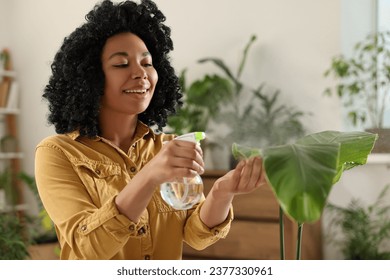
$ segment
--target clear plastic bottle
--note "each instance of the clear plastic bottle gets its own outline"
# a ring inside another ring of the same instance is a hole
[[[200,201],[203,193],[203,182],[200,176],[196,175],[195,177],[191,178],[183,177],[185,178],[176,178],[170,182],[166,182],[160,185],[160,193],[165,202],[172,207],[178,210],[184,210],[189,209],[193,206]],[[193,142],[198,143],[205,138],[205,132],[193,132],[186,134],[182,135],[175,138],[175,140],[180,140],[189,141]]]

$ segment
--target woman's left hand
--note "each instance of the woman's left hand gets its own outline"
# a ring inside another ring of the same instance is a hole
[[[262,186],[263,185],[267,185],[266,176],[262,164],[262,159],[259,157],[254,157],[246,160],[243,160],[232,170],[222,177],[216,180],[204,203],[200,213],[201,220],[210,228],[220,224],[226,219],[232,202],[235,195],[249,193]]]
[[[239,194],[244,194],[249,193],[253,191],[263,185],[267,185],[266,177],[265,173],[263,169],[262,159],[259,157],[254,157],[249,159],[243,160],[239,162],[235,169],[231,170],[227,174],[220,178],[215,182],[213,190],[215,195],[220,198],[232,196]]]

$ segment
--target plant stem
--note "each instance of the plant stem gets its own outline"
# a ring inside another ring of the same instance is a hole
[[[296,256],[296,260],[300,260],[301,258],[301,247],[302,235],[303,227],[303,223],[298,223],[298,232],[297,239]]]
[[[283,260],[285,259],[285,252],[284,235],[284,226],[283,211],[281,207],[279,207],[279,218],[280,242],[280,259]]]

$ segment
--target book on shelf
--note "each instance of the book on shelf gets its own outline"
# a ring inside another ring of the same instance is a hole
[[[0,84],[0,107],[5,107],[6,105],[8,96],[12,82],[12,80],[8,78],[3,78],[3,79]]]
[[[14,81],[12,81],[9,91],[8,96],[6,100],[6,108],[11,109],[17,109],[18,107],[18,102],[19,86],[18,82]]]

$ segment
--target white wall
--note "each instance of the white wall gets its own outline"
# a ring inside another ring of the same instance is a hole
[[[9,10],[9,1],[5,0],[0,0],[0,46],[1,50],[2,48],[7,46],[10,44],[9,37],[10,33],[7,27],[10,25],[8,24],[7,23],[8,17],[7,10]]]
[[[172,26],[174,39],[176,43],[175,63],[178,69],[189,67],[189,74],[196,77],[207,71],[214,71],[213,65],[197,65],[196,60],[203,57],[216,56],[225,59],[233,69],[236,69],[243,48],[252,33],[259,37],[251,51],[243,78],[249,85],[256,87],[262,82],[280,89],[286,100],[304,109],[314,113],[313,119],[307,120],[307,124],[312,131],[334,128],[338,128],[339,120],[337,113],[339,104],[328,98],[323,98],[321,93],[325,86],[322,75],[332,55],[340,51],[340,5],[338,0],[320,1],[300,0],[296,1],[280,0],[275,1],[265,0],[229,1],[220,0],[206,1],[185,1],[159,1],[161,7],[167,15],[168,23]],[[306,104],[319,105],[313,107]],[[328,114],[331,109],[334,114]],[[323,118],[328,115],[331,119]]]
[[[200,58],[208,56],[217,56],[227,61],[235,69],[242,50],[251,34],[256,34],[258,39],[252,49],[247,64],[247,71],[243,77],[246,82],[254,87],[263,82],[281,90],[283,97],[287,102],[314,114],[304,121],[311,132],[331,129],[340,130],[342,126],[340,102],[335,98],[323,97],[322,92],[330,82],[324,79],[323,73],[329,65],[331,57],[343,50],[345,37],[350,38],[351,30],[358,30],[356,23],[363,26],[361,30],[366,30],[367,23],[363,20],[367,15],[366,5],[372,0],[247,0],[243,1],[209,0],[155,0],[167,17],[167,24],[171,26],[175,49],[171,56],[175,67],[179,71],[185,68],[189,69],[189,78],[196,78],[215,69],[212,65],[199,65],[195,62]],[[95,5],[95,0],[12,0],[0,0],[0,48],[4,46],[11,48],[15,67],[21,87],[21,108],[20,123],[21,147],[26,156],[23,162],[23,169],[32,174],[34,169],[34,152],[36,144],[43,138],[54,133],[54,129],[46,125],[47,106],[40,99],[50,74],[50,62],[65,36],[84,21],[84,15]],[[359,16],[353,18],[358,10]],[[4,18],[8,19],[4,26]]]

